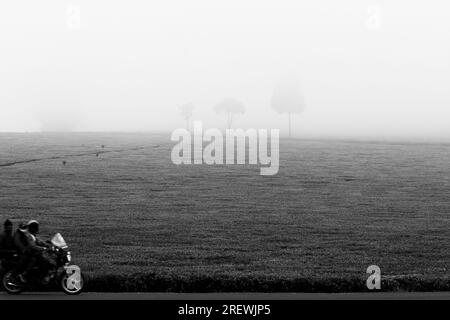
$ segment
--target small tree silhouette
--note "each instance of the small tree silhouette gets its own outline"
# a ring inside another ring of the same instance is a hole
[[[195,106],[191,103],[187,103],[180,106],[180,112],[181,116],[185,119],[186,123],[186,127],[188,131],[189,129],[189,124],[190,120],[192,117]]]
[[[230,129],[232,124],[233,116],[233,115],[237,114],[241,114],[245,113],[245,108],[243,104],[239,101],[235,99],[231,98],[227,98],[219,102],[215,107],[215,108],[216,113],[226,113],[227,115],[227,125],[228,129]]]
[[[279,113],[288,113],[289,131],[289,137],[291,137],[291,114],[300,114],[305,108],[305,104],[303,95],[300,90],[300,85],[299,87],[298,82],[293,79],[289,79],[280,83],[280,84],[275,87],[271,100],[271,105],[273,109]]]

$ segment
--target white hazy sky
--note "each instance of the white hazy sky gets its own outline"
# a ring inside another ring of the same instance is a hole
[[[303,113],[292,118],[294,135],[311,136],[440,139],[450,140],[450,2],[446,0],[316,0],[312,1],[286,0],[207,0],[121,1],[105,0],[53,1],[13,0],[0,3],[0,131],[74,130],[79,131],[168,131],[184,125],[177,106],[186,102],[195,103],[194,119],[203,121],[205,127],[225,127],[226,118],[213,112],[213,106],[224,97],[233,97],[243,102],[248,112],[235,118],[235,127],[279,128],[286,134],[287,116],[278,114],[270,107],[270,99],[274,86],[286,75],[295,75],[300,79],[307,106]]]

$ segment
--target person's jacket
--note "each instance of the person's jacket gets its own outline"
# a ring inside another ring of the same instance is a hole
[[[48,244],[41,240],[36,236],[28,232],[25,234],[27,235],[28,243],[28,247],[29,251],[34,252],[41,252],[46,250],[49,246]]]
[[[22,231],[18,229],[19,230],[16,230],[13,236],[13,242],[15,247],[19,252],[23,254],[27,253],[28,247],[28,239],[26,235],[26,231]]]
[[[47,245],[42,241],[37,238],[27,231],[17,230],[14,235],[13,240],[16,248],[20,253],[25,254],[32,254],[39,253],[46,250]]]

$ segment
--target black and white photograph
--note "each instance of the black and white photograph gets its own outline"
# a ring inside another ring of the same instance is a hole
[[[20,0],[0,2],[0,300],[8,302],[31,300],[116,300],[179,301],[165,311],[183,319],[267,317],[277,312],[274,300],[450,300],[450,3],[445,0],[314,0],[168,0],[164,1],[116,0]],[[217,308],[207,302],[222,301]]]

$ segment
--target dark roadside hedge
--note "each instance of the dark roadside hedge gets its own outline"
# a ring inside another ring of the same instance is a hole
[[[315,292],[331,293],[346,292],[367,292],[366,278],[323,278],[319,279],[305,278],[286,279],[255,277],[244,277],[240,278],[199,276],[185,277],[180,277],[152,274],[135,274],[130,276],[120,275],[110,275],[87,277],[87,291],[96,292],[306,292],[310,293]],[[425,278],[413,276],[382,278],[381,290],[386,292],[399,291],[415,291],[419,292],[432,291],[450,291],[450,278],[442,279]]]

